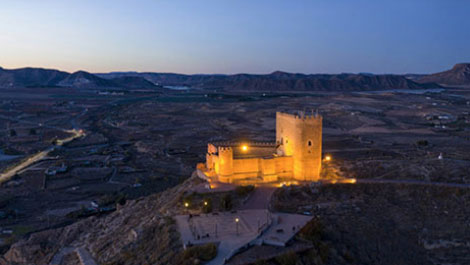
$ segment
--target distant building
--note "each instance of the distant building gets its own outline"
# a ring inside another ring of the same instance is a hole
[[[320,177],[322,154],[322,116],[315,114],[307,115],[303,113],[296,115],[276,112],[276,142],[233,143],[229,142],[209,143],[206,158],[206,163],[198,166],[211,180],[228,183],[247,184],[265,183],[290,180],[303,181],[318,181]]]
[[[63,173],[67,172],[68,167],[63,163],[62,162],[61,166],[56,166],[50,167],[45,170],[45,174],[49,176],[54,176],[59,173]]]

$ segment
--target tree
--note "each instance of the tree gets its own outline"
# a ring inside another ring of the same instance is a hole
[[[212,199],[210,198],[205,198],[203,201],[203,207],[202,209],[204,213],[208,213],[212,212]]]
[[[231,210],[233,206],[232,199],[231,195],[229,194],[227,194],[223,196],[221,202],[221,208],[225,210]]]

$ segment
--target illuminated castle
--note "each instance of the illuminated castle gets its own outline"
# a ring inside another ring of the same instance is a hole
[[[205,165],[199,166],[211,180],[228,183],[245,184],[251,184],[293,180],[294,181],[318,181],[320,176],[322,153],[322,117],[317,114],[307,115],[303,113],[296,115],[276,112],[276,142],[230,143],[231,142],[209,143]]]

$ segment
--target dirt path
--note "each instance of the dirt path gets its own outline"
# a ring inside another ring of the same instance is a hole
[[[252,194],[250,196],[248,200],[242,205],[240,209],[242,210],[255,209],[268,209],[270,200],[272,195],[276,188],[275,187],[259,186],[261,187],[256,187]]]
[[[375,184],[373,183],[394,184],[410,184],[421,185],[436,186],[445,187],[464,188],[470,188],[470,184],[460,183],[456,183],[436,182],[432,182],[417,180],[405,180],[383,179],[356,179],[356,183],[368,183]]]

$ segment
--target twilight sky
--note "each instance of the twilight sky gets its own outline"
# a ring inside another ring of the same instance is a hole
[[[370,72],[377,73],[426,73],[444,70],[456,63],[470,61],[470,1],[461,0],[238,0],[16,0],[0,2],[0,67],[15,68],[28,66],[54,68],[72,72],[81,69],[92,72],[122,71],[126,70],[189,73],[267,73],[277,70],[308,73]]]

